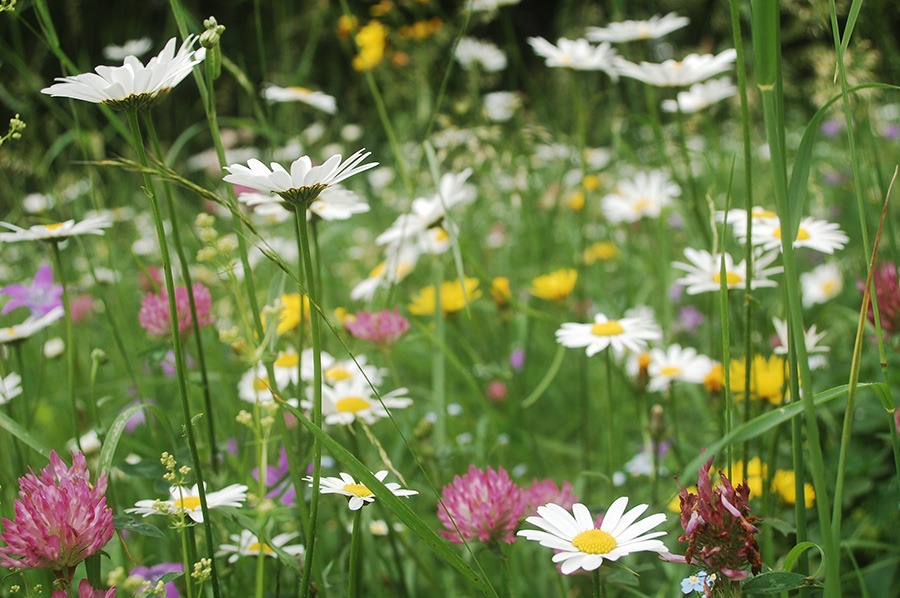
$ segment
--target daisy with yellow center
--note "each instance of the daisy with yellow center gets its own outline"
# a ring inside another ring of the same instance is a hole
[[[536,277],[533,281],[529,290],[530,294],[538,298],[550,301],[561,301],[568,297],[572,292],[577,281],[577,271],[574,269],[560,269],[548,274]]]
[[[324,423],[328,425],[348,425],[359,419],[369,425],[380,419],[388,416],[388,409],[402,409],[412,404],[412,400],[405,395],[409,392],[406,388],[400,388],[382,395],[380,401],[375,395],[368,381],[360,376],[346,379],[331,385],[324,385],[322,390]],[[306,409],[312,409],[312,389],[307,389],[310,400],[304,400],[300,405]]]
[[[685,285],[687,294],[691,295],[709,292],[719,292],[722,281],[721,266],[724,261],[725,273],[725,288],[730,289],[742,289],[747,287],[746,274],[746,262],[742,261],[736,264],[730,254],[712,254],[708,251],[686,248],[684,253],[689,263],[681,262],[673,262],[672,267],[684,271],[686,275],[676,280],[676,284]],[[753,264],[753,276],[751,282],[752,288],[775,287],[777,283],[767,278],[782,271],[782,267],[769,267],[779,255],[775,252],[756,255]]]
[[[651,315],[640,313],[628,312],[625,317],[618,320],[612,320],[600,312],[594,318],[594,322],[585,324],[577,323],[564,323],[556,332],[557,343],[570,348],[585,348],[587,356],[591,356],[609,347],[620,357],[628,351],[641,352],[647,345],[647,341],[657,340],[661,339],[661,331]]]
[[[170,500],[143,500],[135,502],[135,507],[126,509],[127,513],[139,514],[145,517],[156,514],[166,514],[178,516],[186,515],[195,522],[202,523],[203,517],[198,486],[194,485],[190,488],[183,486],[176,486],[170,487]],[[232,507],[239,508],[246,499],[248,486],[239,484],[232,484],[221,490],[212,492],[207,491],[206,498],[208,510],[223,507]]]
[[[479,284],[478,279],[466,277],[462,285],[458,279],[443,282],[440,289],[440,308],[444,314],[456,313],[483,294],[477,288]],[[437,302],[435,286],[431,285],[420,290],[408,307],[410,313],[416,315],[434,315]]]
[[[13,232],[0,232],[0,242],[10,242],[39,240],[46,241],[60,241],[72,236],[87,235],[104,235],[105,229],[112,226],[112,221],[107,213],[98,216],[87,218],[77,223],[73,220],[31,226],[27,230],[5,222],[0,222],[1,226]]]
[[[672,181],[666,173],[660,170],[654,170],[645,172],[637,172],[632,178],[619,181],[614,191],[604,197],[601,201],[601,206],[604,214],[611,223],[634,223],[645,217],[650,218],[658,218],[664,208],[671,204],[681,193],[680,187]]]
[[[837,249],[842,249],[849,240],[848,236],[840,230],[839,225],[825,221],[808,217],[801,220],[793,244],[794,248],[806,247],[827,254],[833,254]],[[777,217],[764,220],[753,226],[751,243],[755,246],[759,246],[764,250],[781,250],[783,233],[780,221]]]
[[[805,309],[815,305],[825,303],[838,295],[843,290],[843,279],[838,265],[834,261],[819,265],[811,271],[800,275],[802,301]]]
[[[669,346],[665,351],[661,349],[651,349],[650,354],[650,362],[648,368],[650,379],[648,390],[657,392],[665,390],[675,381],[680,381],[699,384],[703,382],[713,365],[712,359],[699,353],[694,349],[689,347],[682,348],[679,344]]]
[[[230,534],[231,544],[222,544],[219,548],[219,555],[230,555],[227,562],[234,563],[242,556],[256,556],[261,553],[274,558],[278,556],[276,549],[292,556],[302,555],[304,551],[304,546],[300,544],[288,545],[287,543],[300,535],[296,532],[279,534],[266,541],[261,541],[251,530],[243,529],[240,534]]]
[[[354,511],[358,510],[368,503],[374,502],[376,496],[368,487],[354,480],[351,475],[341,472],[338,477],[322,477],[320,491],[323,494],[335,493],[349,497],[348,507]],[[403,489],[398,483],[385,483],[386,488],[396,496],[405,497],[419,494],[416,490]],[[385,469],[373,474],[375,478],[382,483],[388,473]],[[312,478],[308,476],[304,480],[311,482]]]
[[[553,563],[561,563],[561,572],[567,576],[579,570],[592,571],[600,567],[604,560],[616,561],[620,558],[634,552],[647,551],[662,553],[668,551],[662,541],[655,538],[665,535],[663,531],[646,533],[665,522],[666,514],[654,514],[638,522],[638,518],[646,511],[648,504],[638,505],[625,513],[628,497],[621,497],[611,504],[599,528],[594,526],[594,520],[586,506],[579,503],[573,505],[572,514],[557,504],[549,503],[537,508],[538,515],[526,518],[526,522],[541,528],[521,530],[517,535],[539,543],[558,552],[552,558]]]
[[[20,323],[13,326],[0,328],[0,345],[22,341],[28,338],[64,317],[64,308],[58,305],[46,314],[38,317],[30,316]]]

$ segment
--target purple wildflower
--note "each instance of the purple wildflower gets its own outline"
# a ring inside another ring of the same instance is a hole
[[[520,371],[524,366],[526,357],[524,348],[515,348],[510,355],[509,360],[511,368],[516,371]]]
[[[106,503],[105,493],[107,481],[103,474],[92,488],[84,456],[81,452],[73,453],[73,466],[69,469],[54,450],[50,455],[50,463],[37,477],[32,470],[20,479],[19,497],[14,503],[15,520],[3,519],[4,530],[0,536],[7,545],[0,547],[0,566],[10,568],[42,568],[51,569],[64,586],[68,588],[77,565],[103,548],[114,534],[113,513]]]
[[[844,129],[844,121],[836,119],[831,119],[822,123],[819,128],[821,133],[827,137],[832,138],[834,137]]]
[[[180,573],[184,571],[182,563],[172,563],[162,563],[149,567],[141,566],[133,568],[129,573],[129,576],[137,576],[155,585],[160,578],[169,573]],[[180,598],[180,594],[174,581],[170,581],[164,585],[165,591],[165,598]]]
[[[383,350],[387,349],[409,330],[411,324],[400,314],[398,308],[391,310],[383,310],[376,312],[363,311],[356,314],[354,318],[349,318],[345,325],[347,329],[354,337],[371,342]]]
[[[296,500],[296,490],[291,482],[289,474],[289,465],[285,448],[281,447],[277,466],[267,466],[265,480],[266,486],[270,489],[265,498],[274,499],[280,498],[283,505],[293,505]],[[252,476],[255,480],[259,480],[259,469],[255,467],[252,472]]]
[[[511,543],[515,541],[514,532],[525,513],[525,494],[509,477],[506,471],[500,466],[496,471],[489,467],[484,472],[472,465],[464,476],[455,476],[452,483],[442,488],[442,500],[438,507],[438,516],[447,531],[439,531],[445,538],[455,543],[461,543],[465,540],[476,540],[489,544],[500,542]]]
[[[12,298],[4,306],[0,314],[6,314],[16,308],[21,307],[27,307],[33,316],[42,316],[47,314],[57,307],[62,306],[62,286],[53,284],[53,275],[49,264],[44,264],[37,271],[30,285],[10,285],[0,289],[0,293]]]
[[[749,575],[745,568],[748,564],[754,574],[760,572],[762,564],[756,539],[758,518],[750,514],[748,503],[750,491],[746,481],[736,487],[720,472],[721,483],[713,486],[709,474],[713,460],[709,459],[698,471],[697,495],[682,488],[680,492],[681,513],[680,520],[685,533],[679,537],[679,541],[690,543],[684,557],[688,564],[696,560],[705,565],[708,570],[716,571],[735,582],[744,579]]]

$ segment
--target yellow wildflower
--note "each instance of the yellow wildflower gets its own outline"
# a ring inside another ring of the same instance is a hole
[[[597,262],[610,260],[615,258],[618,254],[618,249],[616,245],[609,241],[601,241],[593,244],[584,250],[583,257],[585,264],[592,265]]]
[[[559,301],[568,297],[572,292],[577,280],[577,271],[574,269],[560,269],[545,275],[539,276],[532,281],[532,285],[529,291],[531,295],[543,299],[553,301]]]
[[[781,404],[783,397],[786,392],[786,365],[784,360],[776,355],[772,355],[768,360],[760,355],[755,355],[751,361],[750,384],[749,395],[753,398],[766,400],[775,405]],[[730,364],[730,389],[737,399],[745,398],[747,391],[745,387],[746,368],[744,359],[733,359]]]
[[[387,29],[380,21],[372,20],[357,31],[355,38],[356,43],[359,48],[359,53],[354,58],[352,62],[353,68],[358,71],[362,71],[371,70],[381,62],[384,57],[387,33]]]
[[[777,470],[772,481],[772,487],[782,498],[788,505],[794,505],[797,499],[795,486],[796,480],[795,472],[791,470]],[[811,483],[804,483],[804,500],[806,508],[810,508],[814,505],[815,499],[815,490]]]
[[[282,307],[279,324],[275,332],[279,335],[283,334],[288,331],[298,328],[301,318],[305,320],[309,319],[310,313],[310,304],[308,296],[302,296],[302,308],[301,305],[301,296],[299,293],[283,294],[281,299]]]
[[[509,304],[511,297],[510,283],[508,277],[495,277],[492,281],[491,290],[491,294],[498,306],[503,307]]]
[[[585,196],[583,192],[579,190],[575,190],[568,195],[566,203],[568,208],[574,212],[580,212],[583,210],[585,203]]]
[[[707,391],[711,393],[720,393],[724,385],[724,367],[719,363],[715,363],[708,373],[704,376],[703,384]]]
[[[761,496],[763,487],[763,482],[767,475],[767,466],[763,464],[759,457],[754,457],[748,463],[746,469],[742,460],[734,462],[732,466],[732,475],[729,479],[735,487],[746,479],[750,491],[750,496]]]
[[[586,191],[590,192],[594,192],[599,188],[600,184],[600,176],[593,174],[588,174],[583,177],[582,182],[582,186]]]
[[[440,306],[444,314],[454,313],[461,310],[469,303],[480,297],[482,293],[477,288],[480,282],[474,278],[464,278],[464,285],[457,279],[443,282],[440,291]],[[434,284],[421,289],[408,306],[409,312],[415,315],[431,315],[435,313],[436,299],[436,293]]]

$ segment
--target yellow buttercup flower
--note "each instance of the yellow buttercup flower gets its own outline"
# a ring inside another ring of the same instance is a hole
[[[597,262],[610,260],[615,258],[618,254],[618,247],[613,243],[609,241],[601,241],[593,244],[585,249],[583,253],[583,257],[585,264],[592,265]]]
[[[582,182],[582,186],[585,190],[589,192],[593,192],[597,190],[600,186],[600,176],[593,174],[588,174],[583,177]]]
[[[796,479],[795,472],[790,470],[777,470],[773,478],[772,483],[773,488],[788,505],[794,505],[797,500],[795,483]],[[815,499],[815,490],[811,483],[804,483],[804,500],[806,508],[810,508],[814,505]]]
[[[353,68],[358,71],[364,71],[371,70],[383,60],[386,42],[387,32],[387,28],[379,21],[373,20],[358,30],[354,38],[359,49],[359,53],[354,58],[352,62]]]
[[[440,291],[440,304],[443,313],[447,314],[459,311],[469,303],[480,297],[482,293],[477,288],[480,282],[474,278],[465,278],[462,285],[458,279],[442,283]],[[416,315],[431,315],[435,313],[436,299],[436,292],[433,284],[420,290],[408,307],[410,313]]]
[[[766,400],[775,405],[781,404],[783,397],[786,393],[787,374],[786,363],[780,356],[773,355],[767,359],[759,355],[754,355],[751,364],[749,395],[753,398]],[[744,398],[748,392],[745,386],[746,368],[744,359],[733,359],[730,364],[730,389],[738,399]]]
[[[532,285],[529,291],[535,297],[551,301],[560,301],[568,297],[573,291],[577,278],[577,271],[574,269],[560,269],[545,275],[539,276],[532,281]]]
[[[308,296],[302,296],[302,303],[300,293],[282,294],[282,309],[280,315],[279,325],[276,330],[277,335],[281,335],[288,331],[297,329],[302,319],[306,320],[310,318],[310,305]]]
[[[566,202],[568,208],[574,212],[580,212],[583,210],[585,203],[585,196],[583,192],[579,190],[575,190],[568,195]]]
[[[512,297],[510,287],[510,283],[508,277],[496,277],[492,280],[491,289],[491,294],[498,306],[502,307],[507,305]]]

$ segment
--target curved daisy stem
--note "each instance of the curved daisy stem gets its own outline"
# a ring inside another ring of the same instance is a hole
[[[149,174],[144,172],[144,191],[150,203],[161,253],[167,293],[172,342],[176,365],[176,376],[182,408],[185,430],[190,451],[193,469],[197,483],[208,554],[211,564],[211,577],[213,593],[216,598],[220,596],[216,565],[214,544],[204,481],[202,464],[196,442],[188,395],[186,372],[183,350],[178,325],[178,318],[175,300],[175,288],[167,240],[158,201],[153,191],[152,182]],[[149,166],[136,110],[127,110],[126,113],[131,133],[131,140],[142,166]]]
[[[65,275],[58,243],[51,242],[53,257],[62,289],[62,301],[64,309],[66,326],[66,356],[68,389],[73,415],[74,438],[79,450],[82,450],[80,439],[80,432],[78,423],[79,417],[79,412],[77,404],[75,385],[75,356],[74,335],[67,281]],[[96,406],[91,403],[92,408],[91,419],[93,425],[99,425],[96,416]]]
[[[321,429],[323,420],[322,403],[321,331],[320,330],[318,293],[314,278],[306,213],[307,205],[295,206],[295,213],[298,247],[300,251],[302,265],[300,279],[304,280],[310,301],[310,317],[312,338],[311,342],[313,351],[313,404],[312,423]],[[309,513],[309,524],[307,529],[306,550],[301,586],[301,596],[309,596],[312,568],[316,545],[316,537],[321,475],[322,445],[317,436],[313,443],[313,460],[312,491]]]
[[[205,355],[199,324],[191,274],[175,215],[175,205],[171,188],[168,180],[163,179],[163,187],[172,235],[173,245],[178,256],[182,277],[187,291],[191,320],[193,322],[192,333],[194,337],[201,380],[209,439],[211,464],[214,473],[218,473],[219,466],[213,407],[210,392],[210,387]],[[151,115],[148,111],[144,116],[144,122],[149,134],[151,145],[158,158],[162,160],[161,147]]]
[[[362,557],[361,544],[362,539],[360,529],[362,508],[358,508],[354,514],[349,559],[350,557],[349,569],[348,598],[357,598],[359,594],[360,579],[361,571],[361,559]]]

